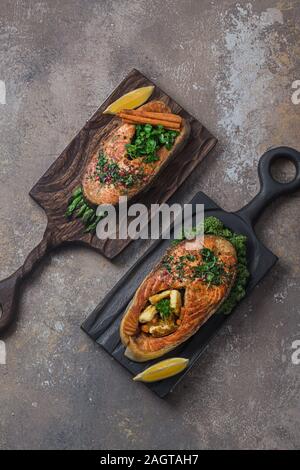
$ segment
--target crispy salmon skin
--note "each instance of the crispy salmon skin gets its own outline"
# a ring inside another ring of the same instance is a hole
[[[108,136],[91,157],[85,169],[82,184],[85,199],[92,205],[109,204],[117,205],[119,201],[119,197],[126,195],[129,199],[149,187],[162,168],[168,164],[173,156],[181,150],[187,141],[190,133],[190,125],[186,120],[182,119],[182,128],[174,143],[173,147],[169,150],[164,146],[157,151],[158,161],[148,163],[142,158],[129,159],[127,153],[127,145],[130,144],[135,134],[136,128],[134,124],[122,123],[119,118],[115,118],[120,123]],[[160,101],[150,101],[138,109],[152,112],[167,113],[171,113],[170,108],[164,103]],[[100,181],[97,172],[99,165],[106,168],[107,175],[104,180]],[[113,179],[118,172],[118,183]]]
[[[201,326],[215,313],[228,296],[236,278],[237,266],[237,257],[235,249],[229,241],[221,237],[213,235],[205,235],[201,247],[196,249],[185,240],[169,249],[158,265],[152,270],[139,287],[122,320],[120,328],[121,341],[126,348],[125,355],[134,361],[141,362],[160,357],[175,348],[196,333]]]

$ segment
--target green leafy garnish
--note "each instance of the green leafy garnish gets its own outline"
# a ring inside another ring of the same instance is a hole
[[[148,124],[136,125],[135,134],[131,143],[126,145],[127,153],[129,159],[134,159],[142,156],[145,163],[151,163],[159,160],[157,153],[160,148],[164,146],[169,150],[171,149],[179,132],[165,129],[162,125],[154,126]]]
[[[120,168],[117,162],[109,161],[107,157],[101,152],[99,152],[99,157],[98,162],[96,168],[96,175],[98,179],[102,184],[104,183],[109,184],[114,183],[112,184],[120,183],[126,187],[130,187],[141,178],[145,175],[141,172],[137,174],[133,174]]]
[[[168,255],[170,256],[165,256],[162,261],[162,264],[165,269],[169,272],[171,272],[172,268],[171,263],[173,262],[174,258],[174,256]]]
[[[194,267],[194,270],[196,277],[199,277],[209,284],[216,285],[220,285],[223,281],[226,274],[223,263],[219,261],[219,259],[215,255],[213,251],[207,248],[203,248],[200,252],[202,256],[202,264]]]
[[[155,306],[160,315],[162,319],[162,320],[166,320],[170,315],[172,312],[170,305],[170,299],[166,298],[165,298],[156,303],[156,305]]]
[[[225,238],[235,247],[238,261],[237,266],[237,275],[233,286],[228,297],[219,308],[218,313],[229,314],[240,300],[246,295],[246,287],[250,274],[247,265],[247,237],[241,234],[238,234],[225,227],[221,221],[215,217],[211,217],[204,218],[204,234],[211,234],[221,236]]]
[[[217,312],[227,315],[230,314],[233,309],[236,305],[246,294],[246,287],[250,274],[247,265],[247,237],[241,234],[238,234],[225,227],[221,220],[215,217],[211,216],[204,219],[204,233],[214,235],[220,236],[228,240],[235,247],[238,262],[236,267],[237,271],[236,279],[228,297],[222,304]],[[214,266],[213,271],[214,271],[211,275],[209,269],[206,275],[206,280],[217,280],[221,272],[217,273]],[[171,244],[176,245],[186,238],[182,234],[181,238],[175,239]],[[201,227],[197,227],[192,230],[195,235],[200,232]],[[204,256],[209,259],[211,256],[208,252],[204,251]],[[200,277],[200,275],[203,268],[200,266],[194,269],[197,269]],[[218,266],[217,271],[222,270]],[[211,258],[210,262],[214,261]],[[212,267],[213,263],[210,266]]]
[[[195,261],[196,257],[195,256],[191,254],[187,254],[187,255],[180,256],[179,260],[180,259],[182,261],[186,260],[189,261]]]

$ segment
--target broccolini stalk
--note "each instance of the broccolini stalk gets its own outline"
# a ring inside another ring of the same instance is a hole
[[[70,218],[73,214],[77,218],[81,219],[84,224],[86,228],[84,233],[91,233],[95,231],[98,223],[108,213],[104,212],[100,213],[97,217],[96,213],[96,209],[90,206],[86,201],[83,194],[82,187],[78,187],[73,191],[66,213],[66,217]]]
[[[82,195],[79,195],[70,203],[66,212],[66,217],[71,216],[74,211],[79,205],[79,204],[83,202]]]
[[[82,194],[82,187],[80,186],[76,188],[75,189],[72,194],[72,197],[75,198],[80,195]]]

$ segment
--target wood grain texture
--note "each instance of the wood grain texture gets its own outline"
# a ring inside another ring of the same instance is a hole
[[[85,227],[79,219],[68,220],[65,216],[70,197],[74,189],[81,184],[83,174],[88,161],[98,147],[101,140],[105,138],[117,124],[111,115],[102,114],[108,105],[127,92],[153,83],[136,70],[132,70],[129,74],[86,124],[32,189],[29,195],[45,210],[47,217],[47,226],[43,237],[38,246],[34,248],[25,261],[24,265],[9,277],[0,282],[0,333],[4,332],[11,324],[17,315],[17,304],[21,281],[29,274],[37,263],[53,248],[63,244],[76,243],[92,247],[110,259],[114,258],[130,243],[131,239],[122,240],[114,239],[101,240],[94,235],[84,233]],[[190,122],[191,128],[190,138],[183,150],[172,159],[172,166],[166,166],[157,177],[149,189],[131,201],[145,204],[149,208],[152,203],[162,203],[168,200],[198,164],[216,144],[217,140],[211,135],[207,129],[191,116],[156,85],[152,98],[162,100],[169,105],[173,112],[182,116]]]
[[[4,332],[13,322],[17,316],[19,295],[21,291],[19,287],[22,280],[28,276],[34,268],[50,249],[53,245],[51,231],[50,233],[47,228],[41,241],[30,253],[21,267],[10,276],[0,282],[0,333]]]
[[[45,210],[48,220],[48,229],[51,233],[52,244],[56,246],[65,243],[77,243],[92,247],[110,259],[114,258],[131,242],[130,238],[123,240],[100,240],[94,235],[84,233],[84,226],[80,220],[67,220],[64,215],[72,192],[81,182],[85,167],[90,158],[99,145],[100,141],[106,137],[117,124],[112,115],[103,115],[102,113],[108,105],[127,92],[153,83],[138,71],[134,69],[129,74],[97,111],[32,189],[29,195]],[[132,202],[145,204],[148,208],[152,203],[162,203],[167,201],[193,170],[216,144],[217,140],[206,128],[181,107],[156,85],[151,99],[160,99],[170,106],[172,112],[179,114],[190,122],[191,128],[191,134],[188,142],[182,151],[172,159],[172,164],[163,169],[158,177],[150,188],[135,198]]]

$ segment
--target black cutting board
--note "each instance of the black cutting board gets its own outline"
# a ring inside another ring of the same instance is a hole
[[[195,204],[205,204],[205,216],[214,216],[220,219],[227,227],[236,232],[247,236],[247,254],[250,277],[247,289],[247,295],[263,278],[276,262],[278,258],[258,240],[253,228],[256,220],[267,205],[278,196],[292,192],[300,188],[300,153],[293,149],[282,147],[267,151],[261,158],[258,169],[261,186],[260,191],[250,203],[240,210],[234,213],[227,212],[222,209],[212,200],[200,191],[191,201],[195,209]],[[158,240],[150,248],[106,296],[82,325],[84,331],[122,365],[134,375],[139,373],[150,365],[162,359],[140,363],[133,362],[124,356],[124,346],[120,343],[119,328],[122,317],[127,306],[141,282],[160,259],[170,244],[172,240]],[[200,328],[198,332],[187,341],[162,358],[183,356],[190,359],[188,368],[182,373],[169,379],[146,385],[162,398],[170,392],[197,360],[212,337],[226,320],[227,316],[223,314],[215,314]],[[296,175],[293,181],[288,183],[281,183],[273,179],[271,173],[271,166],[278,158],[286,158],[293,162],[296,168]]]

